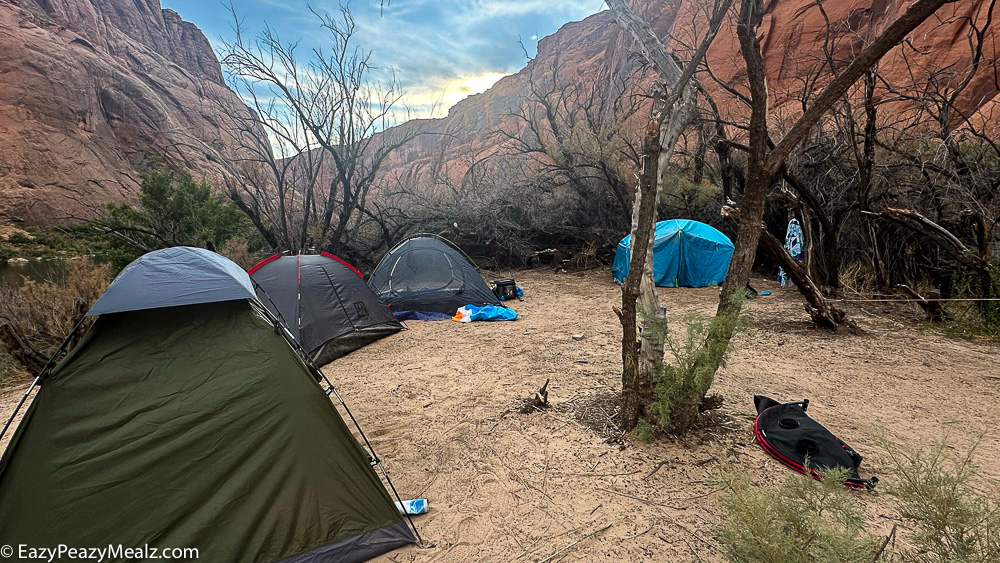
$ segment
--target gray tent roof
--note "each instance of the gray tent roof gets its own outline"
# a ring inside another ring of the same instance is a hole
[[[88,316],[119,312],[223,301],[257,298],[250,277],[237,264],[218,254],[204,249],[189,247],[175,247],[147,253],[127,266],[116,278],[88,312]]]

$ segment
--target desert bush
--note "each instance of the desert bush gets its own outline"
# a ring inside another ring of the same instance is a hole
[[[6,238],[7,242],[14,245],[19,245],[30,244],[34,241],[23,231],[15,230],[9,234]]]
[[[112,240],[116,249],[109,249],[106,256],[114,271],[118,271],[134,259],[148,251],[175,246],[220,247],[230,238],[251,236],[254,230],[248,218],[222,195],[213,192],[210,186],[204,183],[197,183],[187,174],[168,171],[159,171],[144,175],[140,190],[139,204],[137,208],[127,204],[108,204],[106,214],[92,224]]]
[[[2,386],[6,380],[13,379],[20,379],[24,374],[24,368],[9,354],[5,348],[0,348],[0,386]]]
[[[978,491],[971,483],[977,472],[972,460],[975,444],[963,456],[950,453],[951,449],[943,442],[935,444],[927,451],[917,450],[908,454],[900,453],[883,439],[884,446],[892,461],[896,478],[887,484],[886,490],[894,497],[898,511],[911,534],[912,548],[902,554],[904,561],[983,563],[1000,560],[1000,496],[995,484],[991,494]]]
[[[644,443],[652,443],[656,436],[656,428],[645,419],[640,419],[632,432],[634,436]]]
[[[723,366],[732,349],[732,337],[746,327],[747,320],[740,307],[707,320],[704,315],[693,313],[685,317],[686,330],[682,339],[673,338],[668,332],[664,341],[674,357],[673,363],[663,363],[659,369],[654,386],[654,399],[647,411],[656,418],[655,423],[671,432],[683,432],[692,426],[706,406],[706,396],[713,383],[716,372]],[[668,330],[664,327],[646,327],[646,330]]]
[[[226,240],[218,250],[218,253],[228,258],[245,270],[248,270],[258,262],[254,253],[250,249],[246,237],[238,236]]]
[[[862,506],[843,488],[844,473],[829,472],[821,482],[803,475],[791,475],[776,489],[753,486],[746,473],[730,466],[723,469],[717,479],[717,485],[723,492],[722,504],[725,513],[717,535],[729,560],[734,562],[773,563],[824,563],[871,562],[878,549],[878,539],[864,529],[865,520]]]
[[[1000,267],[991,267],[991,275],[980,277],[975,276],[966,271],[959,270],[953,277],[951,292],[951,298],[980,299],[976,301],[959,301],[946,304],[946,310],[951,314],[943,326],[944,331],[949,334],[968,337],[973,336],[1000,337],[1000,275]]]
[[[882,490],[887,493],[900,517],[902,541],[887,541],[866,531],[865,511],[857,492],[850,492],[842,484],[844,472],[828,472],[821,483],[805,475],[790,474],[778,488],[753,486],[746,472],[726,464],[714,482],[723,493],[722,506],[725,512],[717,535],[729,560],[738,562],[859,561],[889,561],[951,563],[981,563],[1000,561],[1000,499],[995,488],[984,493],[975,487],[976,468],[972,461],[977,441],[962,455],[950,453],[953,449],[941,441],[927,450],[902,452],[882,436],[882,448],[887,452],[892,470],[891,477],[882,480]]]
[[[4,338],[4,344],[11,356],[18,359],[24,369],[30,372],[37,372],[40,367],[57,349],[60,344],[71,331],[81,312],[76,300],[81,300],[88,306],[98,298],[110,282],[110,266],[95,264],[88,259],[69,260],[64,276],[59,280],[43,281],[26,280],[21,287],[7,286],[0,288],[0,325],[6,325],[17,338]]]

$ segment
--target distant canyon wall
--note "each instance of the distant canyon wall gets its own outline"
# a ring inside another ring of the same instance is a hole
[[[453,106],[445,118],[407,122],[386,135],[425,132],[397,154],[385,172],[385,182],[422,182],[448,168],[444,175],[458,182],[470,163],[501,150],[505,139],[495,131],[515,126],[508,114],[530,96],[529,76],[544,77],[553,65],[559,64],[561,78],[589,84],[597,80],[606,83],[605,92],[612,92],[625,78],[649,85],[650,80],[632,39],[621,31],[607,9],[578,22],[570,23],[538,43],[537,55],[520,72],[504,78],[486,92],[468,98]],[[771,124],[776,131],[802,113],[799,99],[804,89],[817,93],[833,76],[828,69],[817,71],[826,59],[824,43],[839,69],[874,36],[908,8],[910,0],[842,0],[822,2],[825,18],[816,0],[768,0],[761,32],[771,106]],[[890,86],[906,91],[924,87],[932,78],[941,85],[964,73],[972,62],[967,35],[972,21],[985,25],[987,0],[964,0],[942,7],[935,16],[911,34],[910,41],[885,57],[877,70]],[[979,125],[1000,130],[998,103],[1000,89],[998,21],[985,34],[986,55],[981,69],[957,101],[958,109]],[[689,11],[698,2],[631,0],[632,9],[644,16],[661,39],[667,37],[671,27],[679,39],[668,46],[680,54],[694,45],[705,27],[706,15]],[[735,31],[735,18],[739,5],[737,0],[730,18],[724,24],[706,57],[715,76],[723,82],[738,88],[746,74]],[[746,121],[750,110],[705,74],[698,77],[719,104],[722,116],[736,122]],[[913,109],[910,101],[881,106],[881,116],[901,117]],[[648,116],[648,109],[635,117],[634,129],[640,132]]]
[[[139,182],[137,168],[149,157],[189,171],[197,178],[217,180],[223,172],[218,163],[224,136],[222,119],[226,112],[243,107],[239,98],[225,85],[219,63],[207,39],[194,24],[184,21],[175,11],[161,9],[158,0],[0,0],[0,222],[30,225],[54,223],[93,216],[108,201],[134,200]]]
[[[45,224],[91,215],[106,202],[134,199],[139,162],[151,155],[217,184],[223,173],[218,163],[225,151],[224,114],[243,107],[238,97],[225,86],[218,62],[202,32],[170,10],[162,10],[157,0],[0,0],[0,223]],[[459,181],[470,163],[502,150],[504,139],[496,131],[517,126],[508,115],[530,95],[530,76],[542,77],[558,59],[562,77],[614,91],[624,78],[649,82],[634,46],[606,10],[567,25],[539,42],[536,57],[519,72],[502,79],[487,91],[458,102],[444,118],[410,121],[379,135],[398,137],[422,133],[392,156],[379,181],[382,186],[397,183],[418,184],[441,174]],[[762,31],[774,127],[796,116],[800,110],[796,98],[803,88],[818,89],[830,78],[829,72],[803,86],[823,58],[829,28],[833,58],[846,59],[911,4],[906,0],[841,0],[824,2],[825,19],[816,0],[768,0]],[[911,42],[888,55],[879,68],[885,81],[905,90],[929,78],[929,68],[960,72],[969,65],[969,15],[979,13],[988,0],[964,0],[944,6],[936,17],[911,34]],[[957,101],[961,110],[981,122],[997,122],[998,77],[996,59],[1000,50],[994,25],[987,33],[985,68]],[[704,25],[704,15],[688,12],[692,2],[632,0],[633,9],[643,14],[662,38],[672,26],[680,42],[670,45],[679,52]],[[735,85],[743,79],[744,67],[732,17],[724,26],[707,57],[714,72],[722,81]],[[703,76],[702,81],[720,103],[723,114],[738,120],[747,111],[738,101]],[[892,112],[907,112],[906,103],[892,105]]]

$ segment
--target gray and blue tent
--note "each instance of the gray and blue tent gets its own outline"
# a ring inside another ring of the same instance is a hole
[[[726,277],[734,246],[728,237],[716,229],[706,224],[691,220],[667,220],[656,223],[653,252],[653,277],[655,285],[666,287],[702,287],[722,283]],[[617,248],[612,271],[615,280],[622,284],[629,273],[630,247],[630,235],[622,239]]]
[[[481,307],[486,305],[505,306],[475,268],[458,248],[438,237],[418,236],[403,241],[390,250],[381,260],[370,277],[369,285],[382,300],[387,303],[394,313],[412,312],[435,313],[453,316],[459,308],[469,304]]]
[[[316,364],[320,366],[374,341],[402,330],[402,326],[389,309],[370,289],[358,270],[338,257],[327,253],[314,255],[275,255],[260,262],[248,272],[255,283],[258,296],[264,305],[276,316],[282,318],[295,339],[299,342]]]
[[[218,562],[325,562],[362,561],[416,541],[375,470],[374,454],[360,445],[320,383],[322,375],[302,359],[287,334],[258,301],[248,275],[229,260],[205,250],[181,247],[151,252],[125,268],[87,314],[98,317],[77,346],[49,372],[40,375],[41,385],[0,460],[0,544],[39,546],[123,546],[197,549],[199,560]]]

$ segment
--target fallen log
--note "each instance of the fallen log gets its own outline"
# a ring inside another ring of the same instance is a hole
[[[947,319],[947,315],[940,300],[940,295],[936,293],[929,294],[929,298],[925,298],[916,291],[904,284],[900,284],[896,286],[897,292],[912,300],[918,304],[927,315],[929,320],[933,322],[940,322]]]

